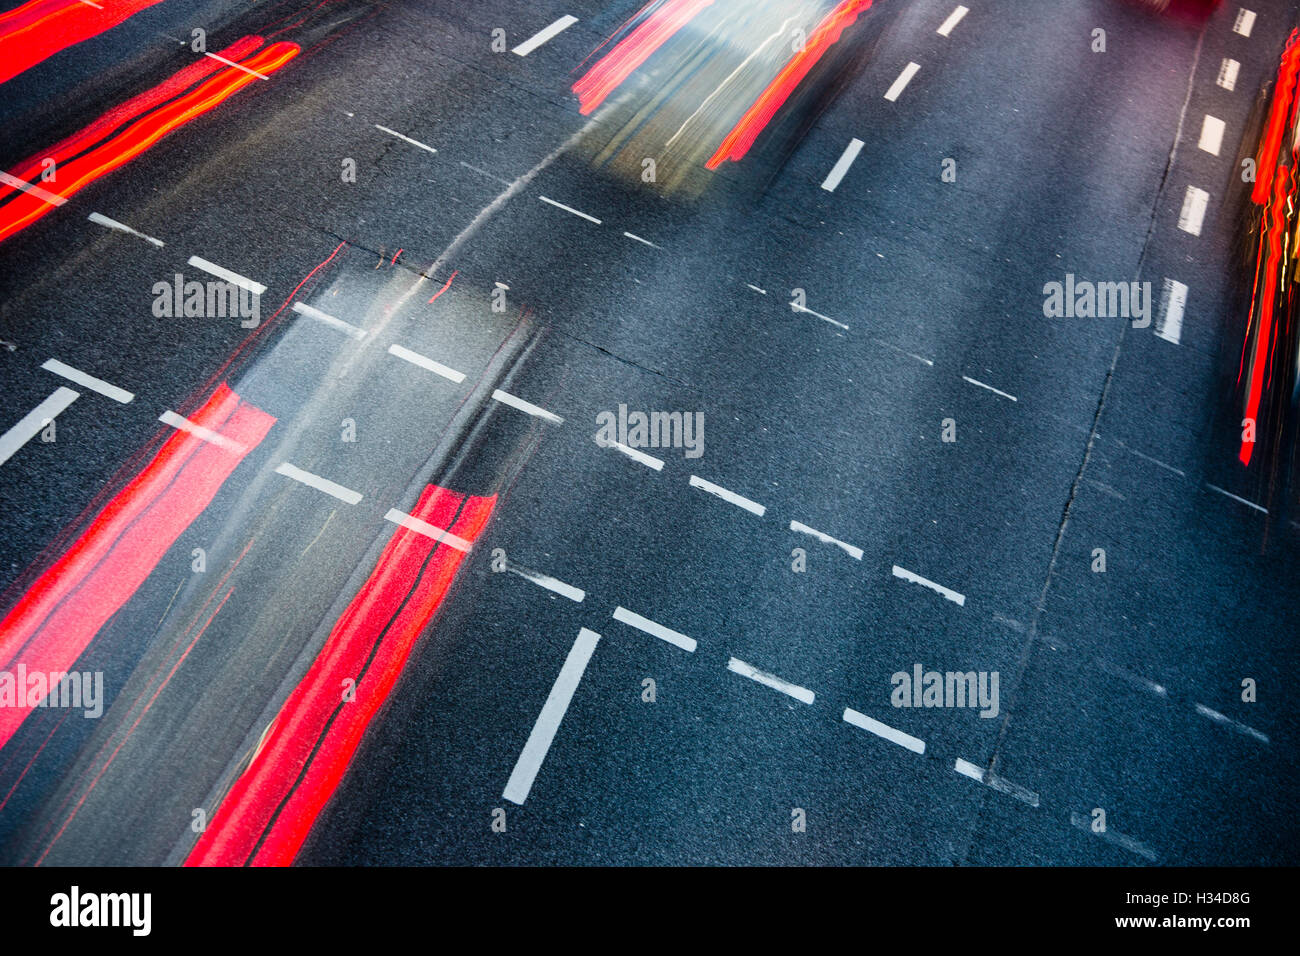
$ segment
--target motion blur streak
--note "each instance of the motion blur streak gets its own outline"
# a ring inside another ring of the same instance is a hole
[[[593,66],[572,88],[579,98],[581,115],[588,115],[595,109],[663,44],[703,9],[712,4],[714,0],[666,0],[636,28]]]
[[[108,141],[58,168],[56,181],[48,191],[67,198],[105,174],[123,165],[151,147],[165,135],[216,107],[232,95],[257,79],[253,74],[228,66],[193,91],[143,116]],[[0,208],[0,242],[19,231],[54,208],[51,203],[29,192],[19,192]],[[273,44],[242,62],[248,69],[267,75],[281,68],[299,53],[297,44],[282,42]],[[184,71],[167,81],[173,88]],[[98,124],[93,124],[72,140],[77,140]]]
[[[871,7],[873,0],[844,0],[820,22],[801,50],[797,52],[746,112],[706,164],[706,168],[714,170],[725,160],[738,161],[744,157],[758,135],[768,124],[790,95],[830,46],[838,41],[844,29],[854,23],[859,15]]]
[[[206,507],[241,460],[261,441],[276,419],[242,399],[224,383],[190,419],[244,447],[239,453],[213,444],[181,430],[169,436],[155,456],[102,510],[72,546],[38,579],[0,623],[0,668],[11,669],[22,662],[29,672],[69,671],[103,624],[126,603],[180,535]],[[30,711],[26,696],[13,707],[0,708],[0,748],[4,748]]]
[[[97,0],[98,9],[78,0],[33,0],[0,16],[0,84],[60,51],[114,27],[135,14],[156,4],[161,0]]]
[[[337,622],[318,656],[278,713],[244,773],[234,783],[184,865],[290,865],[318,815],[338,785],[373,716],[386,701],[415,644],[445,598],[464,553],[404,527],[397,530],[381,554],[372,573]],[[495,505],[496,497],[463,496],[432,484],[425,488],[412,515],[473,543],[483,529]]]
[[[1293,31],[1282,59],[1275,90],[1275,98],[1257,159],[1257,178],[1252,194],[1252,201],[1261,206],[1267,202],[1272,191],[1272,180],[1277,168],[1282,139],[1293,107],[1297,74],[1300,70],[1300,31]]]

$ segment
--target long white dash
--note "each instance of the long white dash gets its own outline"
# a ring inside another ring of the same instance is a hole
[[[884,98],[889,101],[896,101],[920,68],[920,65],[914,62],[910,62],[890,87],[886,93]]]
[[[747,287],[752,290],[758,293],[763,295],[767,295],[767,291],[763,289],[752,284],[746,283]]]
[[[965,596],[894,564],[892,571],[893,576],[922,586],[932,590],[960,606],[964,606]]]
[[[699,488],[728,502],[761,517],[765,514],[766,508],[762,505],[694,475],[690,475],[690,486]]]
[[[1089,815],[1071,812],[1071,823],[1075,827],[1098,836],[1104,840],[1145,858],[1152,862],[1156,862],[1158,858],[1157,853],[1145,844],[1133,838],[1115,831],[1108,827],[1100,831],[1094,830],[1092,824],[1094,819]]]
[[[918,754],[924,754],[926,745],[924,741],[887,725],[849,708],[845,708],[843,715],[843,720],[852,725],[865,730]]]
[[[244,276],[224,268],[198,256],[190,256],[188,264],[260,296],[266,291],[266,286]]]
[[[361,494],[320,476],[306,471],[288,463],[282,463],[275,469],[276,473],[292,479],[331,496],[351,505],[359,503],[363,498]]]
[[[520,805],[525,802],[557,731],[600,638],[595,632],[582,627],[541,710],[503,791],[503,798]]]
[[[790,530],[810,535],[825,543],[840,547],[852,557],[858,560],[862,560],[864,552],[861,548],[851,545],[825,534],[799,522],[792,520],[790,524]]]
[[[1270,743],[1267,735],[1245,724],[1232,719],[1221,713],[1200,703],[1196,703],[1195,708],[1198,713],[1209,719],[1253,738],[1265,744]]]
[[[566,15],[561,17],[512,49],[512,52],[519,56],[524,57],[569,27],[578,22],[578,18],[570,15]]]
[[[96,212],[92,212],[87,219],[97,224],[141,238],[160,248],[166,245],[163,241],[138,231],[133,228]]]
[[[248,450],[246,446],[204,426],[199,425],[171,410],[167,410],[160,415],[158,420],[169,426],[193,435],[201,440],[241,455],[245,454]]]
[[[384,515],[386,520],[467,554],[473,548],[471,542],[414,516],[396,509],[391,509]]]
[[[79,397],[79,393],[71,389],[61,386],[0,437],[0,465],[4,464],[8,459],[51,422],[60,413]]]
[[[612,615],[615,620],[633,627],[686,651],[694,653],[698,643],[692,638],[649,619],[630,611],[622,606],[618,606]]]
[[[511,394],[498,389],[493,391],[492,398],[495,400],[529,414],[557,424],[563,424],[564,419],[560,416]]]
[[[619,442],[605,440],[596,442],[603,447],[611,447],[635,461],[657,471],[661,471],[665,465],[663,461]]]
[[[375,128],[383,132],[433,154],[437,154],[437,149],[401,133],[379,124],[375,124]]]
[[[1204,117],[1202,129],[1198,143],[1198,148],[1215,156],[1219,155],[1226,127],[1224,121],[1214,116],[1208,114]]]
[[[1194,236],[1200,236],[1210,195],[1205,190],[1192,186],[1188,186],[1180,213],[1178,228]]]
[[[624,230],[623,234],[625,237],[638,242],[655,249],[661,249],[663,248],[654,243],[630,232]]]
[[[246,73],[262,80],[270,80],[268,76],[252,69],[244,65],[211,52],[206,52],[205,55],[226,65],[242,71]]]
[[[849,326],[820,313],[795,303],[791,303],[792,311],[810,314],[842,329],[848,332]]]
[[[582,602],[585,597],[585,591],[552,577],[528,570],[508,563],[508,570],[535,584],[578,603]]]
[[[313,307],[296,301],[292,307],[293,311],[340,331],[359,341],[363,340],[367,334],[365,330]]]
[[[1162,299],[1160,311],[1156,325],[1156,335],[1174,344],[1179,344],[1188,291],[1188,285],[1166,277],[1163,281]]]
[[[1262,513],[1268,514],[1268,509],[1264,507],[1232,493],[1216,485],[1207,482],[1207,487],[1236,501]]]
[[[1019,402],[1015,396],[967,376],[963,375],[963,380],[971,384],[988,390],[1000,396],[1008,399],[1014,402]]]
[[[598,225],[602,224],[602,220],[544,196],[539,196],[540,201],[584,219]]]
[[[131,402],[134,397],[133,393],[76,369],[55,359],[49,359],[40,367],[45,370],[61,376],[75,383],[92,390],[123,404]]]
[[[980,782],[995,790],[1014,797],[1034,807],[1039,806],[1039,795],[1035,792],[1006,780],[990,771],[986,771],[979,767],[965,760],[959,758],[955,760],[954,768],[958,773]]]
[[[0,171],[0,182],[11,187],[22,190],[39,199],[51,205],[60,206],[69,201],[64,197],[27,182],[6,172]]]
[[[397,344],[391,344],[388,350],[389,353],[410,363],[425,369],[458,384],[466,378],[465,374]]]
[[[807,705],[813,704],[816,695],[811,690],[791,683],[769,673],[756,669],[751,665],[733,657],[729,661],[727,667],[729,671],[748,678],[756,682],[785,694]]]
[[[830,171],[821,185],[822,190],[833,192],[842,180],[864,146],[864,142],[857,138],[853,138]]]
[[[958,6],[936,31],[940,36],[949,37],[953,30],[960,22],[969,11],[967,7],[963,6]]]

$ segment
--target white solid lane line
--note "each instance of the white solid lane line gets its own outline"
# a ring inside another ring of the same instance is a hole
[[[1156,335],[1174,344],[1179,344],[1183,319],[1188,293],[1188,285],[1166,277],[1163,281],[1163,290],[1161,308],[1156,325]]]
[[[55,359],[49,359],[40,367],[45,370],[61,376],[75,383],[92,390],[123,404],[131,402],[134,397],[133,393],[87,374]]]
[[[1234,32],[1244,37],[1250,37],[1256,18],[1256,13],[1248,9],[1240,8],[1233,27]]]
[[[602,224],[602,220],[569,206],[544,196],[539,196],[539,200],[554,207],[570,213],[598,225]]]
[[[92,212],[88,217],[89,220],[99,225],[139,237],[160,248],[166,245],[163,241],[138,231],[124,224],[96,212]]]
[[[949,16],[938,29],[937,32],[940,36],[949,37],[953,30],[969,11],[967,7],[963,6],[958,6]]]
[[[911,80],[920,69],[920,65],[914,62],[909,62],[902,72],[885,94],[885,99],[892,102],[896,101]]]
[[[820,187],[825,191],[833,192],[839,184],[864,146],[864,142],[857,138],[853,138],[831,170]]]
[[[362,495],[334,482],[299,468],[289,463],[282,463],[275,469],[276,473],[292,479],[354,506],[362,500]]]
[[[694,475],[690,475],[690,486],[699,488],[728,502],[761,517],[765,514],[766,508],[762,505]]]
[[[259,296],[266,292],[266,286],[244,276],[224,268],[198,256],[190,256],[188,264],[209,273],[227,282],[232,283]]]
[[[41,187],[33,185],[6,172],[0,170],[0,183],[22,190],[51,205],[60,206],[69,201],[64,197],[46,190]]]
[[[61,386],[0,437],[0,465],[4,464],[16,452],[73,402],[79,397],[79,393],[71,389]]]
[[[384,515],[386,520],[448,546],[467,554],[472,548],[472,543],[454,534],[397,509],[391,509]]]
[[[935,591],[947,599],[961,606],[965,604],[965,596],[947,588],[919,575],[894,564],[892,571],[893,576],[922,586]]]
[[[366,337],[366,331],[358,327],[313,307],[296,301],[292,307],[293,311],[341,331],[359,341]]]
[[[375,123],[375,128],[383,132],[433,154],[437,154],[437,149],[394,130]]]
[[[559,675],[555,681],[503,791],[503,798],[521,806],[525,802],[598,642],[600,635],[583,627],[567,656]]]
[[[552,577],[531,571],[512,565],[507,565],[510,571],[537,585],[569,599],[580,604],[585,598],[585,591]]]
[[[761,671],[746,663],[732,656],[727,665],[728,670],[787,695],[807,705],[813,704],[816,696],[812,691],[786,681],[767,672]]]
[[[970,384],[986,389],[1000,396],[1008,399],[1014,402],[1018,402],[1018,399],[1014,396],[970,377],[963,375],[963,379]]]
[[[852,725],[861,728],[918,754],[924,754],[926,745],[924,741],[880,722],[849,708],[845,708],[843,715],[843,720]]]
[[[1178,228],[1195,236],[1200,236],[1210,195],[1206,191],[1193,186],[1188,186],[1186,192],[1178,223]]]
[[[1225,121],[1208,114],[1204,118],[1203,125],[1198,144],[1198,148],[1215,156],[1219,155],[1225,131]]]
[[[465,374],[435,361],[427,357],[396,344],[389,346],[388,352],[394,356],[432,372],[453,382],[459,384],[466,378]]]
[[[696,650],[697,642],[689,637],[649,619],[630,611],[622,606],[618,606],[612,615],[615,620],[633,627],[686,651],[692,653]]]
[[[954,764],[954,771],[984,784],[995,790],[1014,797],[1034,807],[1039,806],[1039,795],[1035,792],[1006,780],[990,771],[986,772],[981,768],[965,760],[958,758]]]
[[[167,410],[160,415],[158,420],[169,426],[193,435],[204,441],[238,454],[245,454],[248,449],[242,444],[224,436],[217,432],[195,423],[173,411]]]
[[[817,538],[825,543],[835,545],[846,551],[850,556],[858,560],[862,559],[864,553],[862,549],[834,538],[792,519],[790,523],[790,530],[810,535]]]
[[[1224,58],[1216,81],[1219,86],[1229,91],[1234,91],[1240,68],[1240,63],[1234,59],[1228,58]]]
[[[513,47],[512,52],[519,56],[524,57],[578,21],[577,17],[566,15],[561,17],[528,39]]]
[[[563,424],[564,418],[538,406],[532,404],[511,394],[498,389],[493,392],[492,398],[495,400],[529,414],[557,424]]]

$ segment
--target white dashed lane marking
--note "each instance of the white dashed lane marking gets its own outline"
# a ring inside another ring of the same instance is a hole
[[[1178,228],[1194,236],[1200,236],[1205,215],[1208,206],[1209,196],[1208,192],[1193,186],[1188,186],[1185,195],[1178,223]]]
[[[762,517],[767,510],[764,506],[692,474],[689,482],[691,487],[696,487],[758,516]]]
[[[1225,131],[1225,124],[1223,120],[1208,114],[1204,118],[1201,132],[1198,144],[1198,148],[1215,156],[1219,155]]]
[[[1207,487],[1238,502],[1264,514],[1268,514],[1268,509],[1264,507],[1232,493],[1216,485],[1211,484],[1207,482]]]
[[[2,465],[30,440],[50,423],[60,413],[79,397],[79,393],[71,389],[61,386],[0,437],[0,465]]]
[[[1255,12],[1245,8],[1240,8],[1234,22],[1233,29],[1234,32],[1244,37],[1250,37],[1256,18]]]
[[[427,370],[458,384],[466,378],[465,374],[397,344],[391,344],[388,350],[389,353],[410,363]]]
[[[787,695],[807,705],[812,705],[816,697],[812,691],[789,682],[769,673],[761,671],[746,663],[732,656],[729,661],[727,667],[729,671],[745,677],[758,683]]]
[[[544,196],[539,196],[540,201],[579,217],[598,225],[602,225],[602,220],[569,206]]]
[[[363,496],[359,493],[320,476],[306,471],[288,463],[282,463],[275,469],[276,473],[292,479],[321,492],[336,498],[350,505],[354,505],[360,502]]]
[[[893,576],[909,582],[917,584],[932,590],[949,600],[961,606],[965,605],[965,596],[894,564],[892,571]]]
[[[1039,794],[1006,780],[990,771],[986,771],[979,767],[965,760],[958,758],[954,764],[954,771],[982,783],[997,791],[1011,796],[1031,806],[1039,807]]]
[[[528,39],[513,47],[512,52],[521,57],[526,56],[572,25],[578,22],[578,18],[570,15],[564,15]]]
[[[580,604],[585,598],[585,591],[552,577],[518,567],[513,565],[509,565],[509,571],[541,587],[575,602]]]
[[[1196,703],[1195,708],[1198,714],[1224,726],[1228,727],[1238,732],[1251,737],[1264,744],[1269,744],[1269,739],[1267,735],[1249,726],[1234,720],[1219,712],[1200,703]]]
[[[1014,402],[1019,402],[1015,396],[967,376],[963,375],[963,380],[970,384],[978,386]]]
[[[386,520],[465,553],[471,551],[472,543],[454,534],[397,509],[390,509],[385,516]]]
[[[159,417],[159,421],[172,427],[194,435],[204,441],[238,454],[243,455],[249,450],[243,445],[212,430],[197,424],[171,410],[166,410]]]
[[[529,414],[557,424],[563,424],[564,419],[560,416],[511,394],[498,389],[493,392],[492,398],[497,401]]]
[[[660,459],[654,457],[616,441],[602,440],[596,443],[604,447],[610,447],[637,462],[656,471],[663,470],[664,462]]]
[[[503,798],[521,806],[525,802],[557,731],[600,638],[599,634],[583,627],[576,639],[546,700],[503,791]]]
[[[853,138],[821,184],[821,188],[832,193],[842,180],[865,144],[859,138]]]
[[[613,619],[633,627],[692,654],[696,649],[698,643],[692,638],[649,619],[630,611],[622,606],[618,606],[613,613]]]
[[[1240,63],[1234,59],[1228,58],[1224,58],[1216,81],[1219,86],[1229,91],[1234,91],[1239,73],[1240,67]]]
[[[1108,826],[1104,830],[1096,831],[1092,829],[1092,816],[1071,812],[1071,823],[1075,827],[1093,834],[1108,842],[1141,856],[1152,862],[1156,862],[1158,858],[1154,850],[1138,840],[1115,831]]]
[[[0,171],[0,182],[17,189],[24,191],[37,198],[51,205],[60,206],[67,202],[66,198],[29,183],[6,172]]]
[[[190,256],[188,264],[225,281],[234,284],[259,296],[266,292],[266,286],[253,280],[197,256]]]
[[[791,305],[792,311],[802,313],[809,314],[846,331],[849,331],[849,326],[813,310],[797,304],[793,303]]]
[[[949,37],[953,30],[960,22],[969,11],[967,7],[963,6],[958,6],[949,16],[937,30],[938,34],[945,37]]]
[[[123,404],[131,402],[134,397],[133,393],[87,374],[55,359],[49,359],[40,368],[61,376],[66,379],[84,387],[92,390]]]
[[[652,248],[661,250],[663,248],[650,241],[625,230],[622,234],[627,238],[645,245]]]
[[[909,62],[902,72],[894,82],[885,94],[885,99],[892,102],[896,101],[915,75],[920,70],[920,65],[914,62]]]
[[[1188,293],[1188,285],[1166,277],[1163,282],[1162,302],[1156,325],[1156,335],[1174,344],[1179,344],[1183,319]]]
[[[375,128],[385,133],[433,154],[437,154],[437,149],[412,138],[406,135],[379,124],[375,124]]]
[[[843,720],[851,725],[867,731],[918,754],[924,754],[926,745],[924,741],[873,719],[847,707],[843,713]]]
[[[367,336],[365,330],[344,321],[311,306],[296,301],[292,307],[295,312],[342,332],[359,341],[363,340]]]
[[[160,248],[166,245],[163,241],[140,232],[124,224],[96,212],[92,212],[88,217],[90,221],[102,226],[136,236],[143,239]]]
[[[226,65],[242,71],[264,81],[269,80],[268,76],[239,63],[207,51],[205,55]]]
[[[829,536],[797,521],[791,520],[790,525],[790,530],[812,536],[825,543],[837,546],[844,550],[852,557],[858,560],[862,559],[864,553],[862,549]]]

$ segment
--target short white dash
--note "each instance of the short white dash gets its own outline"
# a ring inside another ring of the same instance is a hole
[[[760,294],[767,295],[766,290],[751,284],[747,283],[747,287],[752,290]]]
[[[728,502],[761,517],[765,514],[766,508],[762,505],[694,475],[690,475],[690,486],[699,488]]]
[[[1162,301],[1156,325],[1156,335],[1161,338],[1174,344],[1179,344],[1184,313],[1188,294],[1188,285],[1166,277],[1163,281]]]
[[[396,509],[390,509],[385,515],[385,520],[432,539],[467,554],[472,548],[472,542],[458,536],[414,516]]]
[[[1229,91],[1234,91],[1239,73],[1240,67],[1240,63],[1234,59],[1228,58],[1224,58],[1216,81],[1219,86]]]
[[[247,447],[217,432],[195,423],[173,411],[167,409],[159,417],[159,421],[179,430],[187,432],[204,441],[240,455],[247,453]]]
[[[1014,402],[1018,402],[1018,399],[1014,396],[970,377],[963,375],[963,380],[969,383],[990,391],[1000,396],[1008,399]]]
[[[226,65],[237,69],[262,80],[269,80],[268,76],[245,66],[239,63],[210,52],[206,52],[207,56]]]
[[[545,409],[530,403],[511,394],[498,389],[493,392],[493,399],[515,408],[528,414],[538,417],[556,424],[563,424],[564,420],[561,416],[555,414]]]
[[[954,768],[958,773],[980,782],[995,790],[1014,797],[1034,807],[1039,806],[1039,794],[1019,785],[1010,782],[965,760],[959,758],[955,760]]]
[[[331,496],[351,505],[359,503],[362,499],[362,495],[334,482],[299,468],[289,463],[282,463],[275,469],[276,473],[292,479]]]
[[[964,606],[965,596],[912,572],[898,566],[894,565],[892,569],[893,576],[922,586],[932,590],[960,606]]]
[[[578,21],[577,17],[566,15],[561,17],[512,49],[513,53],[523,58]]]
[[[842,180],[863,147],[865,142],[857,138],[853,138],[830,171],[821,185],[822,190],[833,192]]]
[[[628,238],[655,249],[661,249],[663,248],[654,243],[630,232],[624,230],[623,235]]]
[[[296,301],[292,308],[296,312],[340,331],[359,341],[366,337],[366,331],[358,327],[313,307]]]
[[[437,149],[401,133],[379,124],[375,124],[375,128],[381,131],[426,151],[435,154],[437,153]]]
[[[120,403],[125,404],[131,402],[134,397],[133,393],[87,374],[55,359],[49,359],[40,367],[45,370],[61,376],[75,383],[99,393]]]
[[[904,69],[885,94],[885,99],[889,101],[896,101],[914,76],[920,70],[920,65],[914,62],[910,62]]]
[[[618,606],[612,615],[615,620],[640,630],[688,652],[695,652],[698,643],[692,638],[649,619],[630,611],[622,606]]]
[[[1192,186],[1188,186],[1185,195],[1178,223],[1178,228],[1195,236],[1200,236],[1210,195],[1205,190]]]
[[[912,358],[930,367],[934,367],[934,362],[928,358],[909,352],[883,340],[877,340],[883,345],[899,353]]]
[[[845,708],[843,715],[843,720],[852,725],[870,732],[900,746],[919,754],[924,754],[926,745],[924,741],[887,725],[849,708]]]
[[[551,199],[545,196],[539,196],[540,201],[584,219],[598,225],[602,224],[601,220],[564,204]]]
[[[188,261],[189,265],[196,267],[227,282],[232,283],[253,293],[260,296],[266,291],[266,286],[239,274],[224,268],[198,256],[191,256]]]
[[[11,187],[22,190],[39,199],[51,205],[60,206],[68,202],[65,197],[46,190],[41,187],[33,185],[6,172],[0,171],[0,182]]]
[[[391,344],[388,350],[390,354],[432,372],[453,382],[459,384],[466,378],[465,374],[397,344]]]
[[[578,603],[582,602],[585,597],[585,591],[549,576],[534,572],[512,565],[507,565],[510,571],[544,588]]]
[[[1225,121],[1208,114],[1204,117],[1202,129],[1198,144],[1198,148],[1215,156],[1219,155],[1225,131]]]
[[[1244,37],[1248,38],[1251,34],[1256,18],[1256,12],[1241,7],[1234,22],[1233,28],[1234,32]]]
[[[0,466],[4,463],[45,427],[60,413],[79,397],[79,393],[71,389],[61,386],[0,437]]]
[[[810,535],[820,540],[824,543],[830,544],[840,547],[852,557],[858,560],[862,559],[864,553],[862,549],[839,540],[814,529],[797,521],[791,520],[790,525],[790,530]]]
[[[789,682],[769,673],[761,671],[746,663],[732,656],[729,661],[727,667],[729,671],[748,678],[756,682],[785,694],[807,705],[812,705],[816,697],[812,691]]]
[[[603,447],[611,447],[635,461],[656,471],[661,471],[665,465],[663,461],[638,450],[616,441],[604,440],[598,440],[597,444]]]
[[[1093,817],[1075,812],[1071,812],[1071,824],[1077,828],[1098,836],[1104,840],[1143,857],[1152,862],[1156,862],[1158,858],[1156,852],[1142,842],[1118,832],[1109,827],[1099,831],[1095,830],[1093,826]]]
[[[1269,514],[1266,508],[1234,494],[1220,487],[1207,482],[1207,487],[1236,501],[1262,513]]]
[[[525,802],[599,640],[600,635],[583,627],[572,646],[540,712],[503,791],[503,798],[521,806]]]
[[[967,7],[963,6],[958,6],[949,16],[937,30],[938,34],[945,37],[949,37],[953,30],[960,22],[969,11]]]
[[[124,224],[93,211],[87,218],[97,224],[141,238],[160,248],[165,245],[163,241],[140,232]]]
[[[792,303],[791,305],[792,311],[809,314],[838,327],[846,331],[849,331],[849,326],[820,313],[805,307]]]
[[[1219,712],[1200,703],[1196,703],[1195,708],[1198,713],[1215,722],[1221,724],[1253,738],[1265,744],[1270,743],[1267,735],[1249,726],[1234,720]]]

